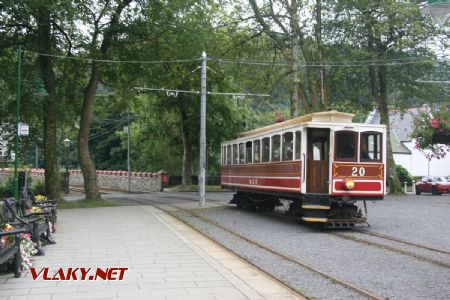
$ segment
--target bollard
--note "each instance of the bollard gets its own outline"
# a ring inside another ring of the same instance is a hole
[[[407,182],[404,182],[404,193],[407,194]]]
[[[416,194],[416,190],[415,181],[414,179],[412,182],[412,193],[415,194]]]

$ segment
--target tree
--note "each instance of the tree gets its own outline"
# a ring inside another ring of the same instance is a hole
[[[418,55],[427,53],[424,42],[436,33],[424,20],[416,4],[407,2],[387,1],[380,3],[365,1],[358,2],[350,1],[341,1],[337,6],[337,10],[344,34],[352,37],[348,41],[355,42],[357,47],[365,49],[367,57],[380,61],[385,61],[389,58],[397,58],[403,54]],[[381,117],[381,123],[387,125],[387,170],[390,189],[391,193],[401,192],[401,186],[395,168],[395,163],[393,158],[390,135],[389,110],[389,83],[393,81],[389,79],[390,68],[384,63],[367,65],[370,83],[370,89],[372,97],[377,104]]]
[[[322,42],[322,10],[321,1],[317,0],[314,11],[308,11],[306,1],[296,0],[290,0],[268,1],[264,5],[260,5],[254,0],[249,0],[252,9],[257,23],[261,26],[261,30],[273,40],[285,59],[289,63],[290,69],[290,111],[291,117],[297,116],[298,112],[297,106],[300,99],[305,113],[320,111],[328,109],[328,101],[326,89],[326,75],[324,67],[319,65],[319,75],[311,63],[318,60],[321,64],[324,59],[324,54]],[[308,36],[309,22],[308,18],[303,16],[308,15],[316,15],[315,34],[315,42],[313,37]],[[300,63],[304,64],[304,72],[300,72]]]
[[[78,137],[78,157],[83,175],[85,193],[87,199],[100,199],[100,193],[98,188],[96,170],[94,163],[91,158],[89,150],[89,134],[93,116],[94,101],[101,75],[101,63],[93,59],[90,69],[90,76],[87,84],[84,89],[83,101],[80,119],[80,127]],[[123,12],[130,4],[133,0],[122,0],[113,4],[108,1],[102,1],[102,5],[97,13],[93,12],[95,5],[90,7],[83,3],[81,4],[82,8],[86,14],[91,14],[93,30],[90,38],[89,53],[92,58],[96,57],[101,60],[107,59],[109,50],[112,45],[115,38],[121,32],[121,16]],[[109,20],[104,24],[100,22],[105,22],[105,18]]]
[[[72,7],[70,1],[60,1],[56,3],[49,1],[22,1],[18,3],[14,1],[5,1],[1,7],[1,21],[2,47],[7,47],[23,45],[29,50],[33,50],[47,55],[39,55],[37,59],[37,68],[30,72],[35,78],[28,79],[28,82],[39,82],[38,78],[41,78],[48,96],[45,97],[42,105],[43,113],[38,115],[43,116],[44,156],[45,180],[46,192],[50,198],[58,199],[60,194],[57,137],[57,133],[59,109],[62,105],[58,103],[63,97],[64,91],[58,90],[58,81],[55,74],[56,68],[52,54],[64,52],[70,52],[72,46],[66,31],[72,26]],[[60,79],[64,80],[65,73],[62,73]],[[29,56],[28,60],[34,61]]]

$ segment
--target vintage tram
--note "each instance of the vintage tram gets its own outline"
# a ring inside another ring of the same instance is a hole
[[[221,185],[236,192],[231,202],[241,208],[272,210],[286,200],[289,205],[288,212],[291,216],[297,217],[305,222],[320,223],[332,227],[350,226],[361,223],[366,223],[367,213],[365,200],[382,200],[386,192],[386,126],[351,122],[355,115],[336,111],[329,111],[310,114],[243,133],[237,139],[221,143]],[[365,212],[357,205],[357,201],[363,201]]]

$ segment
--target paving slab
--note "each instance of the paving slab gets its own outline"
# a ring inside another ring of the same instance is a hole
[[[58,210],[57,232],[53,235],[58,244],[45,247],[46,255],[34,258],[36,270],[48,267],[52,276],[59,268],[91,268],[88,278],[98,268],[127,268],[121,281],[96,280],[44,281],[41,277],[34,281],[29,271],[24,272],[22,278],[14,279],[12,274],[0,275],[0,298],[9,300],[16,299],[163,299],[298,299],[301,298],[286,287],[241,259],[168,214],[152,206],[124,206],[84,209]]]

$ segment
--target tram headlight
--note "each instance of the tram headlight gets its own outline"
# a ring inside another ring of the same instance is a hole
[[[348,190],[352,190],[354,187],[355,183],[353,179],[345,179],[344,182],[345,188]]]

